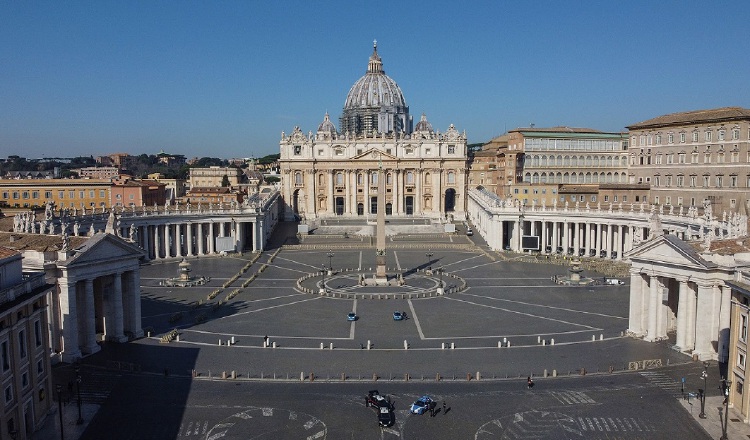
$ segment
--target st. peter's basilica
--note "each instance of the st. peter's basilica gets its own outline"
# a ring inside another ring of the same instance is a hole
[[[375,41],[365,75],[354,83],[346,97],[338,131],[327,113],[315,132],[304,133],[298,126],[289,134],[282,133],[280,144],[280,165],[283,175],[283,196],[287,205],[286,219],[291,220],[297,216],[310,219],[338,216],[353,217],[377,213],[378,180],[382,174],[385,179],[385,212],[387,216],[421,216],[433,218],[465,219],[467,150],[466,135],[460,132],[451,124],[445,132],[435,131],[423,113],[415,127],[403,94],[395,81],[385,74]]]

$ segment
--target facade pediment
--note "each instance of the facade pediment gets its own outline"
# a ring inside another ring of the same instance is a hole
[[[705,270],[716,268],[715,264],[704,259],[684,241],[672,235],[664,235],[643,243],[629,252],[628,256],[634,264],[641,262],[653,262],[659,265],[668,265]]]
[[[381,151],[377,149],[370,149],[362,153],[353,157],[353,160],[397,160],[396,156],[394,156],[385,152]]]
[[[138,247],[133,244],[111,234],[104,233],[100,233],[91,238],[83,245],[75,250],[72,256],[71,256],[59,265],[69,268],[96,265],[112,261],[138,259],[144,256],[144,252]]]

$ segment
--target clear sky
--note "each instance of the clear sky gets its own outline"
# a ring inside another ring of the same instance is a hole
[[[337,124],[349,88],[365,73],[374,38],[386,73],[400,85],[416,123],[424,112],[436,130],[444,131],[451,123],[466,132],[470,143],[484,142],[515,127],[568,125],[610,131],[666,113],[718,107],[750,105],[750,1],[559,1],[316,1],[18,1],[0,0],[0,156],[59,157],[127,152],[133,154],[167,152],[202,157],[249,157],[277,153],[280,134],[298,125],[305,132],[316,129],[327,110]]]

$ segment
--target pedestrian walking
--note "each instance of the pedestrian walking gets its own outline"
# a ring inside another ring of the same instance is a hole
[[[436,404],[433,402],[432,401],[429,405],[430,411],[430,416],[433,417],[435,416],[435,408]]]
[[[444,415],[446,412],[446,402],[444,399],[442,402],[442,409]]]
[[[264,347],[267,347],[268,345],[268,339],[269,339],[267,335],[265,335],[263,339],[264,341]]]
[[[527,377],[527,381],[528,389],[531,389],[534,385],[534,383],[531,377]]]

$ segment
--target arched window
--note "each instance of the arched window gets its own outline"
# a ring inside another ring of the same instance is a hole
[[[453,171],[449,171],[447,174],[447,183],[450,184],[455,184],[455,174]]]
[[[378,185],[378,172],[372,172],[371,175],[371,184],[374,185]]]
[[[537,184],[539,183],[539,174],[535,172],[532,176],[532,183]]]
[[[364,183],[364,178],[362,173],[359,173],[357,176],[357,184],[359,185],[363,185]]]
[[[523,181],[527,183],[530,183],[531,179],[531,174],[527,172],[527,173],[524,174]]]
[[[302,185],[303,182],[302,177],[302,173],[300,172],[295,172],[294,177],[295,186],[296,185]]]
[[[324,186],[325,184],[325,178],[324,174],[319,174],[319,186]]]
[[[342,185],[344,184],[344,180],[343,173],[341,172],[337,172],[336,175],[336,185]]]
[[[558,166],[562,166],[563,164],[563,162],[562,155],[558,155],[556,158],[556,165]]]
[[[386,184],[388,185],[392,185],[392,173],[387,173],[386,176]]]
[[[414,183],[414,173],[411,171],[407,171],[406,176],[406,184],[413,185]]]
[[[547,179],[548,179],[547,173],[542,173],[540,177],[540,183],[545,184],[547,183]]]
[[[431,180],[432,182],[431,174],[429,173],[425,173],[424,180],[425,186],[431,186]]]

